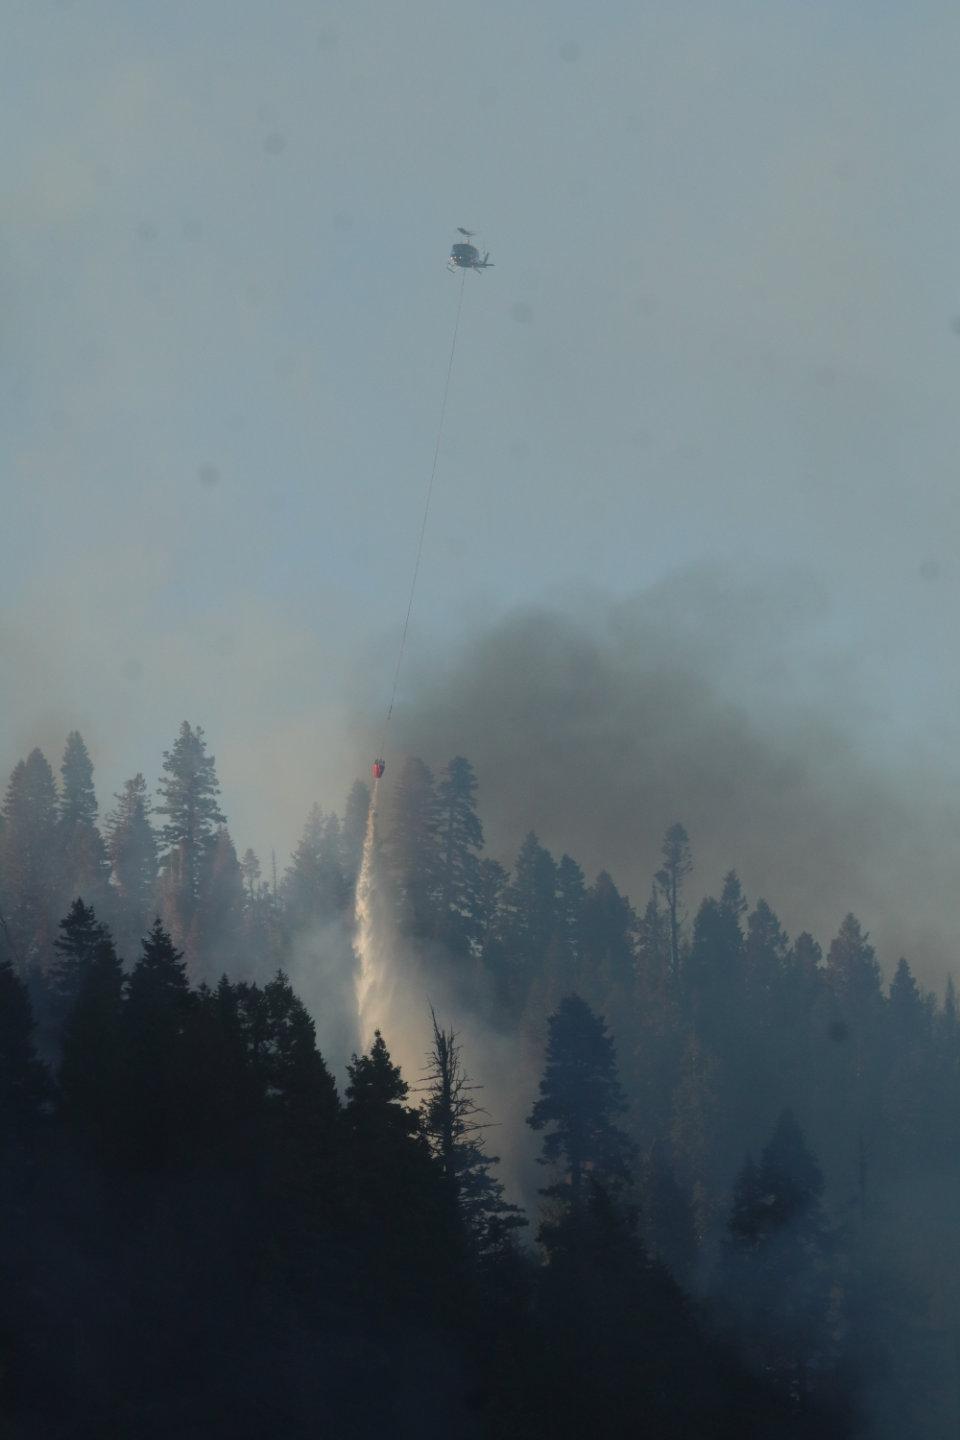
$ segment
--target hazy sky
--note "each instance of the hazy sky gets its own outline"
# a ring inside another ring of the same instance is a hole
[[[3,558],[0,567],[0,765],[39,741],[57,764],[66,730],[78,725],[94,752],[102,800],[137,768],[153,779],[183,717],[207,727],[238,846],[290,848],[311,798],[338,807],[377,730],[386,699],[432,451],[459,281],[443,265],[456,224],[478,227],[497,268],[467,279],[460,339],[402,702],[416,716],[418,675],[461,666],[466,638],[526,603],[613,604],[708,566],[772,604],[787,634],[795,598],[800,635],[776,684],[829,705],[833,682],[865,753],[957,777],[960,406],[960,182],[958,176],[960,13],[951,3],[813,0],[508,4],[213,0],[152,6],[144,0],[2,0],[0,314]],[[729,641],[748,692],[754,611],[737,608]],[[698,584],[683,624],[697,631]]]

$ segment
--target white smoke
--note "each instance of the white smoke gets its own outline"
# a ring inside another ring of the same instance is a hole
[[[426,1069],[431,1037],[428,993],[422,963],[410,942],[399,934],[385,881],[378,830],[380,780],[374,782],[356,894],[354,946],[357,954],[356,997],[359,1035],[362,1049],[368,1051],[378,1029],[382,1033],[394,1063],[398,1063],[412,1091],[417,1088]]]

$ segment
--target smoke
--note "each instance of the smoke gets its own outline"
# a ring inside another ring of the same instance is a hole
[[[550,605],[526,606],[475,630],[455,651],[421,672],[397,719],[403,746],[437,768],[457,752],[467,755],[476,767],[488,849],[509,865],[529,828],[557,854],[568,851],[591,873],[606,867],[638,905],[646,899],[666,826],[679,819],[691,834],[695,863],[687,901],[716,890],[726,869],[737,868],[750,899],[765,897],[792,934],[806,927],[827,944],[851,908],[872,933],[888,973],[903,952],[928,984],[939,985],[950,968],[958,918],[955,877],[960,855],[960,809],[947,798],[940,761],[915,743],[907,747],[884,715],[885,693],[871,651],[847,620],[843,627],[822,585],[803,572],[744,578],[713,569],[689,570],[626,601],[582,594]]]
[[[356,976],[356,999],[359,1031],[363,1050],[368,1050],[378,1029],[382,1031],[388,1025],[395,979],[390,961],[396,950],[396,936],[388,936],[389,917],[381,892],[376,826],[380,782],[376,779],[369,809],[360,869],[356,889],[355,920],[355,947],[359,964]]]
[[[489,1151],[500,1158],[499,1174],[511,1199],[528,1206],[535,1202],[533,1142],[523,1122],[533,1101],[542,1055],[542,1043],[530,1044],[528,1035],[502,1035],[482,1024],[472,1008],[464,1004],[450,956],[440,944],[415,945],[399,933],[385,885],[378,828],[381,781],[374,782],[356,894],[353,942],[358,964],[355,973],[357,1024],[361,1050],[368,1051],[377,1029],[381,1031],[392,1057],[409,1085],[411,1103],[421,1098],[433,1040],[431,1007],[444,1028],[454,1027],[463,1046],[466,1067],[478,1090],[477,1103],[485,1113]]]
[[[376,780],[373,789],[356,892],[354,935],[353,941],[358,963],[355,985],[357,1023],[362,1050],[369,1049],[377,1029],[382,1032],[394,1063],[398,1063],[411,1089],[415,1089],[426,1067],[431,1041],[429,1009],[429,988],[422,958],[410,941],[400,935],[386,888],[378,828],[381,782]]]

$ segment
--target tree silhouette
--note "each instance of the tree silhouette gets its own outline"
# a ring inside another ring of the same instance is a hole
[[[546,1130],[540,1163],[556,1171],[556,1178],[540,1193],[574,1207],[581,1203],[586,1177],[606,1188],[617,1190],[631,1178],[631,1144],[614,1120],[627,1109],[619,1084],[613,1040],[603,1022],[578,995],[566,997],[549,1021],[545,1068],[539,1084],[539,1095],[526,1122],[536,1131]]]

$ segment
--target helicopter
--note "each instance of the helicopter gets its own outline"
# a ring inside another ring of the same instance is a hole
[[[475,233],[457,226],[458,233],[465,237],[464,241],[453,243],[448,260],[448,269],[452,272],[458,269],[471,269],[479,272],[487,268],[494,268],[489,261],[489,252],[484,253],[482,259],[478,248],[470,242]]]
[[[385,763],[382,757],[377,757],[374,761],[371,767],[371,772],[374,780],[379,780],[383,775],[385,771]]]

